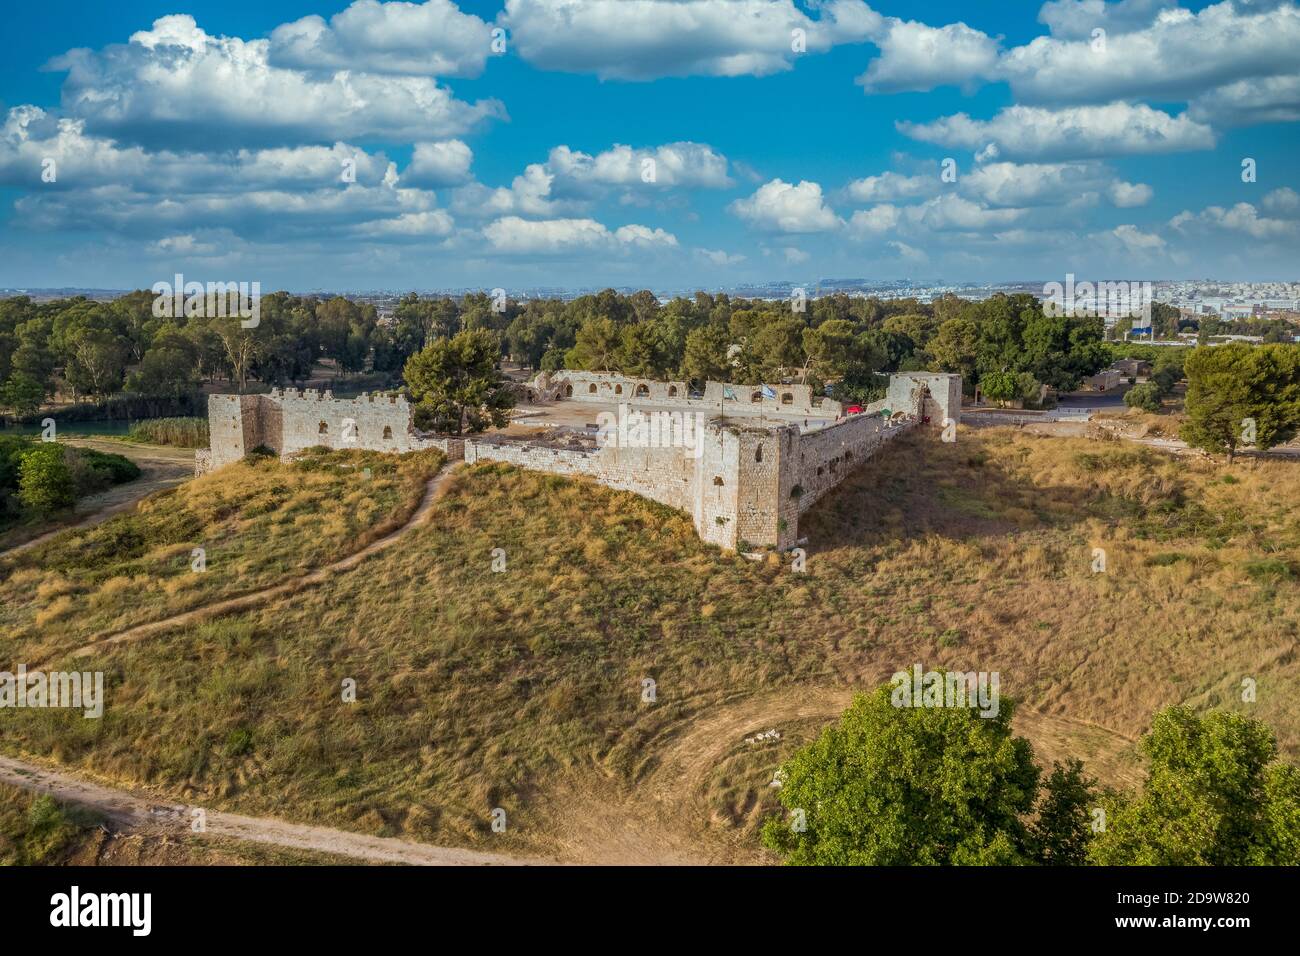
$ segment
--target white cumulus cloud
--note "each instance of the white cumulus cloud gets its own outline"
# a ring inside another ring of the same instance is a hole
[[[348,70],[320,74],[273,66],[269,61],[270,41],[210,36],[189,15],[177,14],[157,19],[150,30],[135,33],[127,44],[113,44],[100,51],[75,49],[52,61],[52,68],[68,71],[62,92],[65,112],[85,120],[88,131],[148,146],[162,146],[182,142],[210,146],[224,136],[246,146],[370,138],[410,142],[463,134],[488,119],[506,115],[498,100],[463,103],[429,77],[380,75]]]
[[[880,27],[881,17],[860,0],[831,0],[818,4],[820,16],[814,19],[798,8],[792,0],[507,0],[503,17],[515,49],[524,60],[541,69],[595,74],[605,79],[647,80],[668,76],[762,76],[790,69],[798,55],[796,30],[802,30],[806,52],[823,52],[838,43],[860,42]]]
[[[484,226],[483,234],[492,248],[499,252],[513,254],[557,254],[579,251],[589,251],[618,247],[654,248],[677,246],[677,238],[661,229],[652,229],[639,225],[626,225],[612,232],[598,221],[588,218],[569,218],[545,220],[527,220],[517,217],[504,217]]]
[[[1107,194],[1112,204],[1119,208],[1130,208],[1146,205],[1154,195],[1152,188],[1146,184],[1115,181],[1108,187]]]
[[[1044,159],[1074,159],[1206,149],[1215,146],[1215,134],[1210,127],[1192,120],[1185,114],[1174,116],[1143,104],[1120,102],[1097,106],[1080,106],[1057,109],[1016,105],[1004,108],[990,120],[975,120],[963,112],[928,123],[899,122],[898,127],[908,137],[941,145],[978,150],[995,144],[999,156]]]
[[[403,184],[430,188],[462,184],[469,180],[473,154],[469,146],[459,139],[446,141],[414,144],[412,159],[401,177]]]
[[[761,229],[786,233],[812,233],[833,230],[842,225],[842,220],[824,203],[821,186],[817,182],[802,181],[796,185],[776,178],[760,187],[752,196],[734,201],[728,208],[736,215]]]
[[[893,92],[927,90],[943,85],[962,85],[991,74],[998,62],[999,48],[998,40],[961,22],[936,28],[917,21],[906,21],[890,18],[885,28],[871,38],[882,53],[856,81],[868,92]]]
[[[490,51],[490,26],[478,17],[463,13],[451,0],[429,0],[425,3],[358,1],[327,20],[315,14],[277,27],[271,34],[269,58],[271,65],[309,71],[360,70],[375,73],[397,73],[437,76],[478,76]]]

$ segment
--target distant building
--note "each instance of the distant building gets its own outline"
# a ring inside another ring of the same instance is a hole
[[[1117,387],[1124,381],[1124,377],[1118,368],[1109,368],[1085,379],[1084,383],[1087,387],[1102,391],[1110,390]]]
[[[1117,360],[1113,365],[1114,369],[1118,370],[1123,379],[1147,377],[1152,369],[1152,364],[1144,360],[1130,358]]]

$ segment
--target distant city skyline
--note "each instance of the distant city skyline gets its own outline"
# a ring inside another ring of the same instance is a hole
[[[809,299],[842,293],[860,297],[872,296],[882,299],[914,298],[927,302],[948,293],[975,300],[999,293],[1030,293],[1043,300],[1058,295],[1050,290],[1058,280],[1025,280],[1001,283],[949,283],[921,280],[822,279],[818,280],[773,280],[766,283],[707,288],[703,287],[653,288],[645,286],[598,286],[574,288],[505,288],[506,295],[517,300],[552,298],[571,299],[610,288],[627,295],[647,288],[664,302],[676,296],[691,296],[697,292],[751,299],[784,299],[801,290]],[[1300,312],[1300,281],[1276,280],[1249,282],[1215,279],[1165,280],[1152,279],[1133,282],[1152,286],[1150,300],[1174,304],[1186,310],[1211,312],[1225,318],[1245,318],[1253,313],[1252,305],[1271,311]],[[275,292],[322,297],[337,295],[360,300],[393,302],[409,294],[431,297],[496,291],[477,287],[415,289],[411,288],[319,288],[307,289],[260,289],[261,294]],[[70,287],[40,288],[0,288],[0,297],[26,294],[42,301],[82,295],[92,298],[111,299],[135,290]],[[1071,294],[1085,283],[1097,287],[1113,284],[1113,277],[1075,277],[1079,282],[1068,285]],[[1096,290],[1104,303],[1108,301],[1105,290]]]
[[[857,282],[1002,285],[1078,277],[1155,281],[1287,281],[1300,261],[1300,9],[1293,0],[1244,0],[1180,5],[1166,0],[866,4],[863,0],[432,0],[420,4],[275,0],[247,6],[204,0],[127,0],[97,9],[57,0],[5,11],[12,44],[0,71],[0,287],[142,289],[180,272],[202,281],[260,281],[263,290],[724,289],[843,275]]]

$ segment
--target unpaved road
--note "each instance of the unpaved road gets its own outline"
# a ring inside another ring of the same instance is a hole
[[[253,592],[208,604],[170,617],[132,627],[96,640],[72,652],[73,657],[87,656],[110,646],[141,640],[184,626],[215,617],[247,610],[281,598],[291,596],[322,583],[333,575],[352,569],[367,557],[391,546],[410,530],[429,522],[439,493],[449,479],[455,462],[446,462],[428,482],[421,502],[405,524],[361,549],[337,561],[313,570],[302,576]]]
[[[175,486],[193,477],[194,467],[194,450],[131,443],[91,438],[60,439],[70,445],[90,448],[99,451],[124,455],[140,467],[143,474],[136,480],[112,487],[99,494],[87,497],[76,504],[75,512],[83,517],[0,552],[5,555],[15,554],[35,547],[68,530],[91,527],[135,506],[140,500],[158,491]]]
[[[832,723],[845,711],[861,688],[800,686],[748,697],[718,707],[686,724],[657,750],[654,763],[638,782],[639,790],[670,807],[685,800],[698,800],[711,771],[730,753],[742,749],[746,736],[818,717]],[[1088,754],[1090,770],[1105,782],[1132,786],[1140,782],[1141,772],[1123,759],[1136,742],[1131,737],[1094,723],[1047,713],[1022,705],[1015,714],[1013,730],[1029,739],[1039,760],[1063,759],[1081,749]]]
[[[289,823],[271,818],[256,818],[210,810],[205,811],[205,828],[198,836],[221,837],[355,858],[372,862],[446,866],[537,865],[552,862],[544,859],[518,858],[498,854],[432,845],[401,839],[375,837],[322,827]],[[0,755],[0,782],[91,808],[118,825],[130,829],[146,828],[193,834],[191,807],[158,803],[140,795],[79,779],[62,772]]]
[[[628,793],[601,793],[597,780],[588,780],[580,791],[551,793],[564,812],[556,818],[555,848],[560,858],[522,857],[431,845],[397,838],[382,838],[329,828],[207,810],[203,836],[228,838],[382,863],[421,865],[553,865],[564,862],[594,865],[698,865],[766,862],[760,851],[701,840],[680,824],[686,818],[704,819],[704,789],[712,771],[731,753],[745,746],[743,738],[758,731],[815,718],[834,720],[852,700],[854,689],[802,687],[742,698],[684,722],[670,734]],[[191,834],[192,808],[82,779],[71,774],[7,756],[0,756],[0,782],[91,808],[124,829]],[[1089,765],[1104,782],[1134,786],[1139,776],[1135,768],[1117,759],[1133,741],[1109,728],[1022,708],[1016,719],[1016,730],[1030,739],[1040,760],[1068,756],[1081,746],[1090,751]]]

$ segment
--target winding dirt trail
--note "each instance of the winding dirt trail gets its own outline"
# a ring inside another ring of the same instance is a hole
[[[605,794],[593,779],[569,793],[564,786],[550,796],[564,811],[555,819],[554,858],[518,857],[376,836],[207,809],[203,836],[228,838],[381,863],[420,865],[703,865],[765,862],[759,850],[702,839],[701,827],[681,827],[683,820],[703,821],[706,784],[717,766],[745,745],[748,734],[812,720],[834,720],[851,702],[855,689],[802,687],[747,697],[715,708],[686,721],[664,743],[627,792]],[[0,782],[88,807],[125,829],[191,834],[192,807],[91,781],[17,758],[0,756]],[[1038,759],[1070,755],[1086,735],[1094,753],[1088,767],[1106,782],[1134,784],[1137,771],[1116,759],[1130,748],[1132,740],[1106,727],[1022,708],[1016,719],[1016,731],[1031,739]]]
[[[787,687],[718,703],[679,722],[657,739],[627,791],[611,784],[609,794],[593,794],[589,781],[579,781],[571,793],[554,792],[554,859],[524,858],[426,844],[211,810],[206,812],[206,834],[375,862],[432,865],[501,865],[570,862],[602,864],[690,864],[762,862],[757,853],[710,844],[701,826],[682,827],[683,820],[707,821],[707,787],[716,768],[747,747],[745,738],[759,732],[835,720],[852,701],[854,687]],[[142,640],[210,618],[243,611],[298,594],[356,566],[371,555],[388,548],[413,529],[428,524],[456,463],[447,461],[428,481],[420,504],[402,526],[352,554],[292,580],[108,635],[72,652],[81,657],[112,646]],[[128,828],[152,827],[189,833],[190,807],[153,802],[147,796],[85,780],[23,760],[0,756],[0,781],[90,807]],[[1015,731],[1029,738],[1040,762],[1077,754],[1086,758],[1090,772],[1108,783],[1135,784],[1139,772],[1131,758],[1133,739],[1107,727],[1022,706],[1015,717]]]
[[[812,719],[834,721],[851,703],[859,688],[797,687],[748,697],[695,718],[661,746],[654,762],[637,783],[638,790],[666,806],[699,801],[710,774],[729,754],[742,750],[746,737],[772,728],[779,729]],[[1135,739],[1093,722],[1046,713],[1022,704],[1014,716],[1014,731],[1028,738],[1040,763],[1075,755],[1080,748],[1086,752],[1089,771],[1106,782],[1135,786],[1142,777],[1137,767],[1126,761]]]
[[[91,808],[122,828],[155,830],[207,837],[221,837],[354,858],[376,863],[394,863],[416,865],[461,866],[545,865],[554,861],[538,858],[518,858],[499,854],[425,844],[409,840],[376,837],[330,828],[290,823],[270,818],[256,818],[205,809],[204,831],[193,834],[191,807],[153,802],[146,796],[96,783],[20,760],[0,755],[0,782]]]
[[[285,582],[235,597],[215,602],[155,621],[135,626],[96,640],[73,651],[71,657],[83,657],[108,647],[153,637],[180,627],[217,617],[250,609],[318,585],[335,575],[352,569],[368,557],[392,546],[410,530],[428,523],[440,492],[450,478],[455,462],[446,462],[428,482],[422,500],[407,522],[393,531],[346,557]]]

